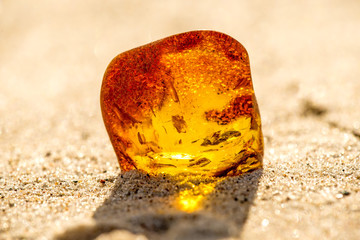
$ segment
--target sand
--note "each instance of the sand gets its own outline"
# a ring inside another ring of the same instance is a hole
[[[154,1],[18,1],[2,0],[0,6],[0,239],[246,239],[360,239],[360,81],[360,14],[360,3],[356,1],[279,1]],[[138,172],[121,173],[101,118],[99,103],[99,93],[104,70],[114,56],[124,51],[170,35],[197,29],[209,29],[224,32],[240,41],[249,51],[254,85],[262,117],[265,146],[264,169],[241,176],[223,179],[183,179],[167,176],[150,177]],[[178,199],[182,192],[204,185],[214,186],[201,200],[200,207],[192,212],[181,210]]]

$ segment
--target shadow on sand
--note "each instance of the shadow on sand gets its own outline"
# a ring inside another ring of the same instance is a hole
[[[262,169],[236,177],[200,179],[177,178],[165,176],[151,177],[145,174],[133,171],[121,174],[117,177],[115,185],[110,196],[94,213],[94,224],[87,227],[75,227],[58,236],[57,239],[94,239],[101,234],[111,232],[115,230],[126,230],[132,233],[145,235],[149,239],[217,239],[229,237],[240,237],[245,222],[257,191],[259,180],[262,174]],[[189,195],[180,196],[190,191]],[[205,187],[208,191],[203,191]]]

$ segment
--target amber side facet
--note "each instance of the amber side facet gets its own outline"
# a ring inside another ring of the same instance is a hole
[[[252,84],[248,54],[243,46],[234,39],[222,33],[211,31],[193,31],[172,36],[131,50],[120,54],[113,59],[106,70],[101,89],[101,106],[104,122],[122,171],[137,169],[153,174],[161,173],[176,174],[186,173],[213,176],[237,175],[261,167],[263,155],[263,141],[260,116]]]

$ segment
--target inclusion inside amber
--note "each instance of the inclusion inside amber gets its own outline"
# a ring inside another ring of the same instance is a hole
[[[260,117],[251,79],[249,59],[245,48],[234,39],[222,33],[210,31],[194,31],[176,35],[124,52],[113,59],[106,70],[101,91],[101,105],[104,122],[121,167],[123,171],[138,169],[153,174],[161,173],[174,174],[188,173],[215,176],[237,175],[261,167],[263,155],[263,140]]]

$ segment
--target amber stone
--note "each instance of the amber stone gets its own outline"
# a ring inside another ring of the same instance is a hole
[[[238,41],[222,33],[211,31],[192,31],[168,37],[122,53],[115,57],[106,69],[101,90],[101,106],[104,122],[122,171],[137,169],[153,174],[163,173],[172,174],[180,174],[185,173],[212,176],[238,175],[262,166],[263,150],[263,140],[259,110],[254,93],[250,70],[249,58],[246,50]]]

